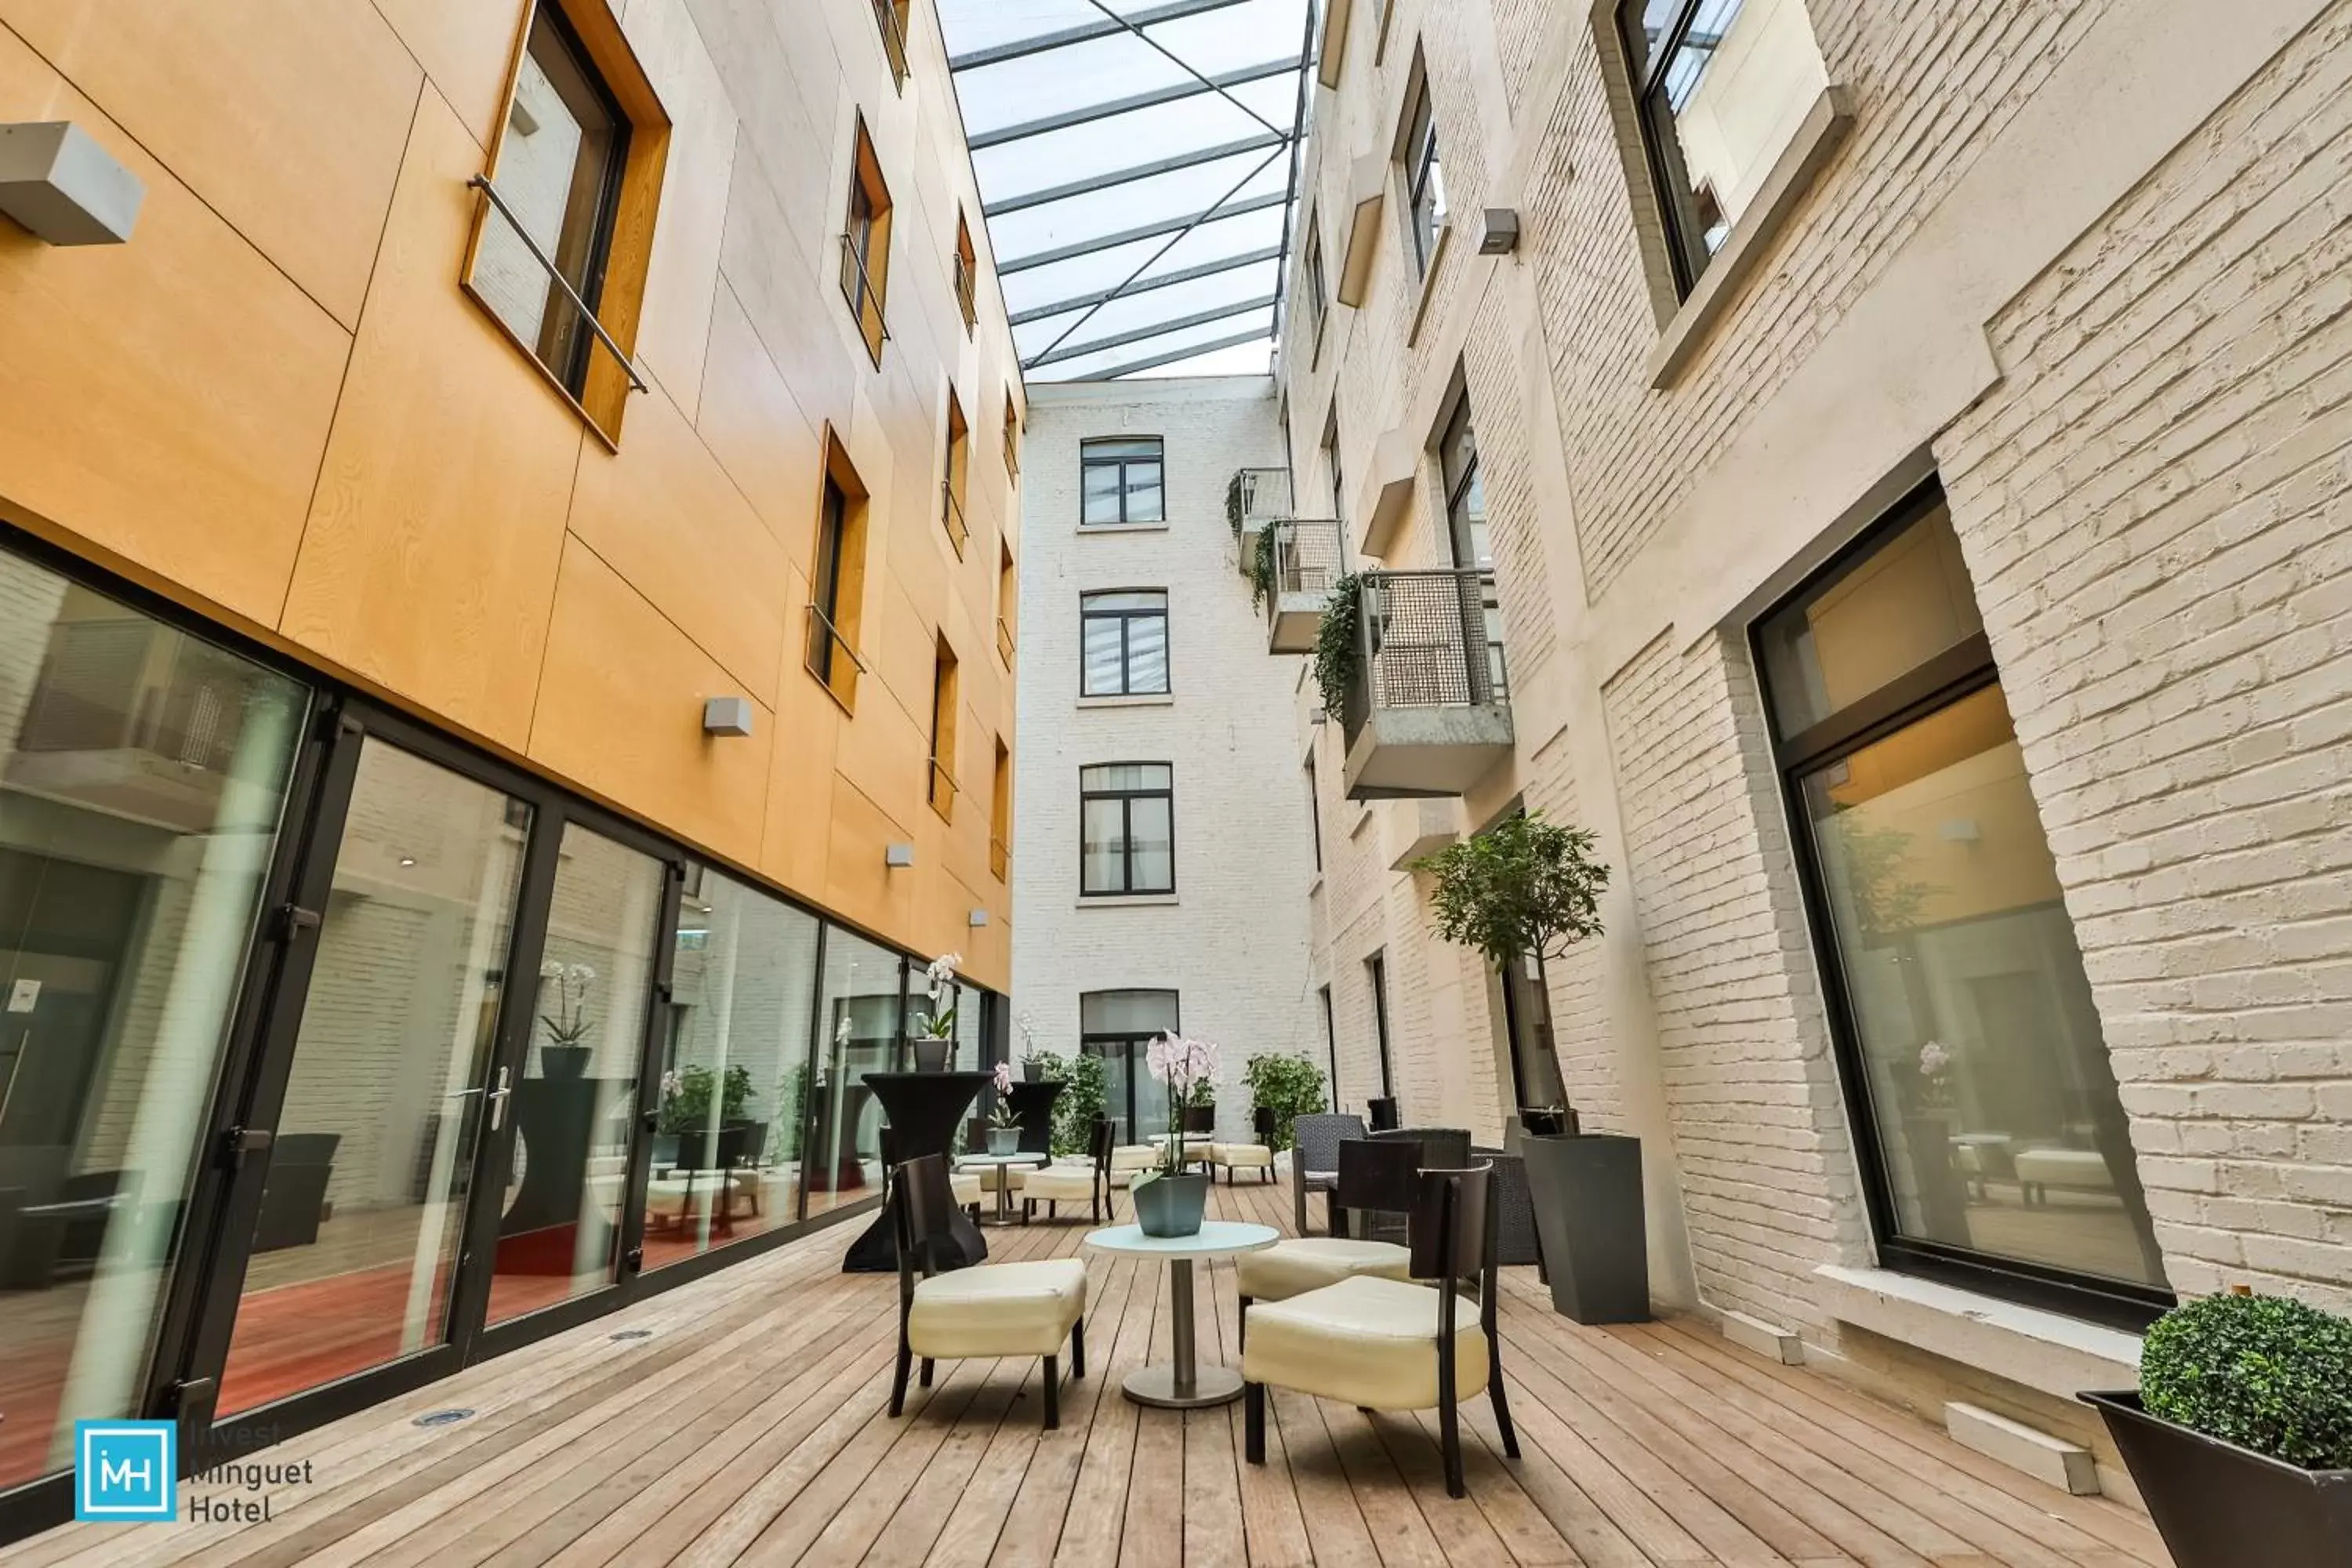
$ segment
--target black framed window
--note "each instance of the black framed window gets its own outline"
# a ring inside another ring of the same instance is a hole
[[[1885,1261],[2111,1321],[2141,1323],[2170,1300],[2102,1031],[1994,663],[1940,489],[1932,483],[1755,628],[1780,772],[1787,794],[1864,1184]]]
[[[1105,1112],[1113,1121],[1119,1142],[1139,1142],[1151,1133],[1169,1131],[1168,1089],[1148,1071],[1145,1054],[1151,1040],[1163,1033],[1177,1033],[1181,1027],[1180,994],[1174,990],[1129,989],[1084,993],[1080,998],[1080,1050],[1105,1062]]]
[[[1345,486],[1340,447],[1340,434],[1337,417],[1337,397],[1335,393],[1332,406],[1328,415],[1321,447],[1328,482],[1332,519],[1341,524],[1343,540],[1346,513]]]
[[[1089,697],[1164,694],[1170,691],[1168,594],[1163,590],[1123,590],[1087,594],[1081,596],[1082,664],[1082,695]]]
[[[534,14],[499,153],[496,185],[504,208],[485,228],[473,279],[477,289],[509,328],[576,397],[585,389],[594,333],[573,295],[593,313],[600,307],[630,138],[630,121],[558,6],[542,4]]]
[[[1328,303],[1323,255],[1318,222],[1310,221],[1302,258],[1302,287],[1309,330],[1309,342],[1319,350]]]
[[[1491,549],[1477,447],[1468,396],[1458,396],[1440,440],[1440,459],[1445,491],[1449,544],[1455,567],[1469,568],[1491,565]]]
[[[1089,766],[1081,770],[1081,893],[1089,896],[1173,893],[1172,766],[1163,763],[1129,763]]]
[[[1337,1112],[1342,1105],[1339,1084],[1339,1068],[1336,1040],[1336,1029],[1331,988],[1328,984],[1318,988],[1325,1030],[1329,1075],[1328,1090],[1332,1110]]]
[[[1081,443],[1082,525],[1153,524],[1165,522],[1163,441],[1159,437],[1087,440]]]
[[[1310,835],[1313,850],[1313,865],[1318,875],[1323,869],[1320,820],[1318,778],[1314,756],[1311,751],[1305,758],[1303,765],[1307,797],[1310,811]]]
[[[828,475],[823,482],[819,536],[814,564],[814,604],[822,624],[822,635],[812,635],[809,654],[810,668],[824,680],[832,681],[838,652],[841,602],[848,526],[848,499],[840,486]]]
[[[1376,952],[1366,960],[1366,969],[1373,1009],[1381,1077],[1382,1098],[1391,1098],[1393,1094],[1386,979],[1385,952]]]
[[[1425,274],[1434,257],[1437,233],[1448,218],[1442,163],[1429,85],[1424,68],[1417,73],[1403,149],[1409,226],[1412,243],[1415,277]]]
[[[1678,292],[1687,296],[1731,234],[1826,83],[1826,75],[1804,6],[1797,4],[1743,4],[1743,0],[1619,0],[1618,20]]]

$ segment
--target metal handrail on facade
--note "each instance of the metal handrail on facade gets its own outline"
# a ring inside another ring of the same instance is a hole
[[[1009,870],[1010,848],[1008,844],[1003,837],[992,836],[990,848],[992,875],[1000,881],[1006,879]]]
[[[647,384],[638,375],[630,356],[609,333],[588,305],[486,175],[477,174],[468,181],[468,187],[481,192],[575,309],[597,341],[614,357],[627,377],[632,390],[642,393],[647,390]]]
[[[1276,613],[1280,595],[1326,594],[1343,573],[1341,529],[1335,520],[1288,519],[1273,524],[1272,551],[1273,573],[1268,600],[1269,614]]]
[[[953,286],[960,309],[968,330],[976,325],[977,309],[977,285],[976,269],[959,250],[953,257]]]
[[[995,618],[996,641],[1001,658],[1009,666],[1013,661],[1016,646],[1013,631],[1008,622],[1001,615]]]
[[[1494,706],[1508,700],[1507,671],[1499,637],[1488,633],[1496,603],[1492,573],[1475,568],[1412,571],[1373,571],[1361,574],[1358,634],[1359,665],[1348,689],[1341,721],[1350,745],[1375,710]]]
[[[886,52],[892,69],[895,87],[902,87],[909,72],[906,42],[892,0],[873,0],[873,6],[883,37]]]
[[[882,300],[873,282],[864,257],[856,245],[854,236],[846,232],[838,237],[843,257],[841,289],[859,325],[862,337],[866,332],[868,310],[880,340],[867,339],[870,354],[879,355],[881,344],[892,339]]]
[[[960,792],[960,786],[955,777],[943,762],[935,757],[929,761],[929,801],[943,818],[950,816],[955,801]]]
[[[1291,472],[1287,468],[1247,468],[1238,470],[1234,481],[1239,492],[1235,525],[1237,531],[1249,529],[1253,524],[1263,526],[1290,517],[1293,512]]]
[[[956,493],[951,480],[943,480],[940,488],[943,499],[942,521],[960,558],[963,554],[970,531],[964,518],[962,504]]]
[[[855,647],[817,604],[809,604],[805,661],[809,669],[828,686],[845,704],[854,701],[858,676],[867,669]]]

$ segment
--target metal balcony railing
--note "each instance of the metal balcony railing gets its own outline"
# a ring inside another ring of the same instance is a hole
[[[1287,468],[1240,468],[1232,482],[1230,517],[1237,532],[1250,531],[1293,515],[1291,474]]]
[[[1325,595],[1343,573],[1341,531],[1336,520],[1291,519],[1272,524],[1272,577],[1268,585],[1270,615],[1281,595]]]
[[[894,79],[894,88],[902,88],[909,71],[904,32],[894,0],[873,0],[873,7]]]
[[[929,800],[934,810],[945,820],[951,820],[954,804],[961,789],[953,774],[942,761],[935,757],[929,761]]]
[[[1507,700],[1507,679],[1492,574],[1476,568],[1363,573],[1360,581],[1358,668],[1349,686],[1341,721],[1350,746],[1375,710],[1492,706]]]
[[[842,255],[840,282],[843,295],[850,306],[871,357],[878,366],[883,345],[890,337],[881,295],[873,281],[865,257],[854,235],[845,232],[838,237]]]
[[[1010,847],[1003,837],[992,836],[990,852],[991,871],[993,878],[1000,881],[1006,880],[1009,870]]]
[[[969,534],[961,502],[957,494],[952,481],[943,481],[941,490],[943,500],[942,513],[943,523],[960,559],[963,555]]]
[[[1013,663],[1016,646],[1013,630],[1003,616],[1000,616],[995,620],[996,642],[1001,659],[1009,667]]]
[[[577,319],[613,358],[625,376],[631,391],[642,393],[648,389],[626,351],[614,340],[553,258],[528,229],[523,221],[486,175],[475,174],[467,183],[469,188],[479,191],[490,206],[523,245],[576,314]]]
[[[953,287],[961,312],[969,332],[976,324],[977,310],[976,293],[977,288],[976,270],[972,263],[959,251],[953,257]]]
[[[820,606],[813,603],[809,606],[805,654],[806,666],[845,707],[854,707],[858,676],[866,668],[856,649]]]

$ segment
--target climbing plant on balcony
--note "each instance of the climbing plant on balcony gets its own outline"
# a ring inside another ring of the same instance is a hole
[[[1244,508],[1244,471],[1236,470],[1230,479],[1225,498],[1225,509],[1229,525],[1237,535],[1242,530]]]
[[[1438,931],[1445,941],[1477,950],[1498,970],[1531,954],[1555,960],[1578,942],[1603,933],[1596,900],[1608,883],[1610,868],[1591,858],[1596,841],[1591,831],[1550,823],[1538,811],[1516,816],[1486,831],[1412,862],[1412,868],[1433,874],[1433,901]]]
[[[1252,585],[1253,609],[1263,609],[1267,597],[1274,594],[1276,567],[1276,542],[1277,525],[1269,525],[1259,531],[1253,543],[1247,572]]]
[[[1344,711],[1348,686],[1356,674],[1361,656],[1359,630],[1361,613],[1362,581],[1360,574],[1347,573],[1333,582],[1318,629],[1314,658],[1314,675],[1326,713],[1337,717]]]

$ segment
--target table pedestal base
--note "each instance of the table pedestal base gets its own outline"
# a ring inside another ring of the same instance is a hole
[[[1215,1365],[1195,1369],[1191,1393],[1178,1393],[1177,1368],[1171,1363],[1146,1367],[1129,1375],[1123,1382],[1122,1392],[1129,1400],[1146,1406],[1181,1410],[1205,1408],[1231,1404],[1241,1397],[1244,1387],[1242,1376],[1229,1367]]]

